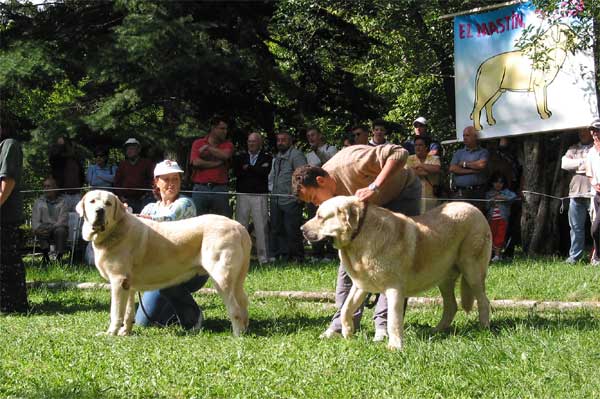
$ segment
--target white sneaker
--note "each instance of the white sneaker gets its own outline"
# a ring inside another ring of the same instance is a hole
[[[341,333],[332,329],[329,329],[329,328],[323,332],[319,337],[321,339],[327,339],[341,336]]]
[[[501,261],[503,259],[499,256],[497,255],[495,256],[491,259],[491,261],[492,263]]]
[[[381,342],[385,340],[388,336],[387,329],[379,328],[375,330],[375,334],[373,340],[373,342]]]

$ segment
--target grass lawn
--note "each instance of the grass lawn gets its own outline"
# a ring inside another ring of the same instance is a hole
[[[332,311],[322,304],[279,299],[252,299],[250,307],[251,329],[241,340],[232,338],[224,307],[217,296],[197,296],[206,317],[205,329],[198,333],[187,333],[178,328],[134,328],[134,335],[125,338],[98,336],[108,325],[109,292],[101,290],[53,290],[38,288],[29,291],[33,312],[28,316],[0,316],[0,397],[48,398],[127,397],[139,398],[272,397],[290,398],[483,397],[600,397],[600,375],[596,368],[600,360],[600,312],[567,311],[492,310],[492,330],[480,330],[475,314],[458,313],[453,330],[442,334],[431,334],[430,329],[439,319],[442,310],[437,307],[408,310],[405,326],[405,349],[402,353],[389,352],[383,344],[372,343],[373,328],[369,310],[354,340],[319,340],[318,336],[326,327]],[[488,281],[489,299],[536,299],[574,301],[598,300],[600,295],[600,269],[578,265],[572,266],[549,258],[537,261],[526,260],[491,266]],[[247,280],[247,291],[277,290],[333,291],[337,265],[332,263],[311,265],[282,264],[253,268]],[[28,281],[102,281],[95,270],[80,266],[71,268],[52,266],[48,270],[28,267]],[[438,296],[433,290],[423,295]]]

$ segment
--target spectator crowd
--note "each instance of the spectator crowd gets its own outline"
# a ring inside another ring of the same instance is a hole
[[[89,187],[112,190],[136,214],[155,217],[166,213],[159,205],[173,206],[160,201],[166,195],[164,175],[157,175],[156,167],[170,173],[175,181],[178,199],[181,187],[189,183],[191,190],[184,214],[175,219],[211,213],[234,217],[252,233],[257,261],[262,264],[279,260],[302,261],[308,258],[300,228],[304,220],[313,216],[319,203],[332,195],[355,195],[385,207],[412,215],[422,213],[440,204],[440,199],[465,200],[479,208],[488,218],[493,235],[493,262],[512,255],[520,234],[522,171],[508,138],[490,141],[483,147],[479,141],[478,132],[470,125],[463,130],[464,146],[448,156],[449,164],[444,166],[444,147],[430,135],[428,119],[420,115],[413,122],[413,133],[405,142],[394,144],[388,134],[388,123],[376,119],[371,126],[359,125],[350,128],[339,144],[329,142],[318,127],[307,127],[302,142],[296,142],[290,131],[277,130],[271,152],[265,136],[255,131],[247,133],[245,149],[236,149],[229,135],[229,120],[217,116],[209,122],[208,134],[193,141],[187,160],[165,160],[158,164],[142,156],[142,144],[137,138],[129,138],[123,144],[123,158],[118,164],[110,163],[109,147],[97,146],[86,169],[69,137],[60,137],[48,150],[49,175],[43,181],[43,194],[33,203],[31,224],[46,263],[51,251],[59,261],[67,250],[68,216],[80,199],[84,180]],[[576,263],[584,257],[586,220],[592,227],[592,237],[597,248],[600,223],[599,217],[590,218],[590,210],[600,207],[600,120],[594,120],[588,128],[579,130],[579,142],[568,149],[562,160],[561,167],[572,174],[568,215],[571,243],[567,263]],[[19,166],[22,161],[20,145],[3,130],[0,164],[2,225],[2,261],[18,265],[15,248],[9,248],[7,238],[18,236],[15,227],[22,219]],[[331,242],[312,243],[309,253],[313,259],[334,259],[336,254]],[[340,266],[337,295],[343,300],[348,278]],[[4,308],[23,308],[23,298],[16,295],[10,306],[0,303]],[[21,282],[20,266],[13,266],[11,278]],[[600,265],[600,256],[594,251],[591,263]],[[338,321],[333,319],[331,331],[336,331]],[[148,293],[147,298],[160,297],[160,293]],[[235,188],[235,196],[230,195],[230,186]],[[194,288],[204,282],[193,282]],[[375,313],[385,308],[383,303]]]

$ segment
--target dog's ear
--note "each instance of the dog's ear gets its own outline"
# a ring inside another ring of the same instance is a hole
[[[361,211],[363,204],[360,200],[356,199],[356,200],[348,203],[344,208],[343,214],[345,214],[345,222],[350,230],[354,230],[358,228]]]
[[[79,216],[84,218],[84,220],[86,219],[85,216],[85,212],[84,201],[87,194],[85,194],[82,198],[77,204],[75,208],[75,209]]]
[[[113,203],[114,207],[113,212],[113,219],[115,222],[118,221],[123,218],[127,211],[126,212],[125,206],[116,195],[113,195],[112,198],[114,202]]]

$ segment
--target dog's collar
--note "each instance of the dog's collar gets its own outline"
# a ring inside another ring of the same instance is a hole
[[[366,219],[366,215],[368,208],[368,202],[364,202],[364,205],[360,215],[357,228],[353,233],[350,239],[350,241],[354,240],[357,237],[361,230],[364,224],[364,220]]]

